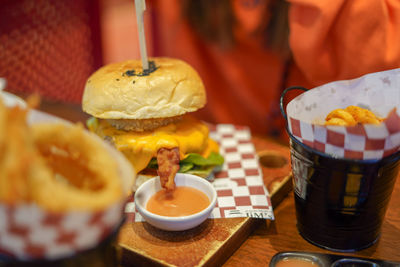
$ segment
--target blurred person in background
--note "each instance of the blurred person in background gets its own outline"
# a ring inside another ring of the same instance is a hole
[[[365,74],[400,67],[400,0],[340,0],[332,1],[310,0],[204,0],[200,1],[184,0],[147,0],[147,7],[152,14],[147,34],[151,35],[152,56],[165,56],[179,58],[185,60],[197,70],[204,81],[208,96],[208,104],[197,114],[200,118],[213,123],[230,123],[250,126],[252,133],[284,136],[284,122],[279,110],[279,97],[284,89],[293,85],[303,86],[309,89],[331,81],[356,78]]]

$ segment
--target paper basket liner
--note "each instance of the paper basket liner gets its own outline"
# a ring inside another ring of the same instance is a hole
[[[93,248],[113,232],[115,228],[122,219],[122,213],[125,202],[119,202],[102,212],[73,212],[58,214],[47,212],[35,204],[23,204],[16,206],[8,206],[0,203],[0,253],[6,254],[13,258],[24,260],[39,259],[57,259],[70,256],[81,251]]]
[[[339,81],[326,84],[307,91],[290,101],[286,108],[289,132],[299,141],[316,150],[335,157],[362,160],[380,159],[399,151],[400,145],[400,68],[392,70],[368,74],[356,79]],[[342,126],[323,126],[325,118],[331,111],[340,108],[345,108],[350,105],[354,105],[369,109],[380,117],[386,119],[378,125],[366,124],[346,127]]]

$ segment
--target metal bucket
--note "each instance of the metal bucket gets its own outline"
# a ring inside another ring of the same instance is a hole
[[[400,152],[378,160],[361,160],[339,159],[318,151],[302,143],[291,134],[286,127],[290,139],[291,159],[293,175],[293,183],[298,231],[302,237],[311,243],[320,247],[335,251],[357,251],[370,246],[378,240],[385,214],[398,173]],[[281,98],[281,112],[287,121],[287,117],[283,107],[283,98],[288,91],[296,89],[307,90],[300,87],[290,87],[283,92]]]

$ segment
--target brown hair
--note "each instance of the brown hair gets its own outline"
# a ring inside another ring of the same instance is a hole
[[[183,15],[195,31],[206,40],[215,43],[219,44],[221,48],[228,49],[235,44],[235,40],[233,30],[236,22],[231,4],[231,0],[181,0]],[[259,26],[255,34],[262,34],[265,46],[277,52],[285,59],[290,58],[290,52],[288,40],[289,32],[288,15],[289,3],[284,0],[270,0],[264,14],[270,14],[269,20]]]

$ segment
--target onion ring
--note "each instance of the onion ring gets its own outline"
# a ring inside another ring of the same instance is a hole
[[[51,177],[47,176],[35,176],[32,182],[31,188],[34,201],[48,210],[60,212],[70,210],[88,210],[92,211],[101,210],[120,200],[123,194],[116,160],[110,154],[100,143],[100,139],[96,140],[89,133],[85,133],[82,125],[75,125],[46,123],[32,125],[32,130],[34,142],[40,154],[53,174]]]

